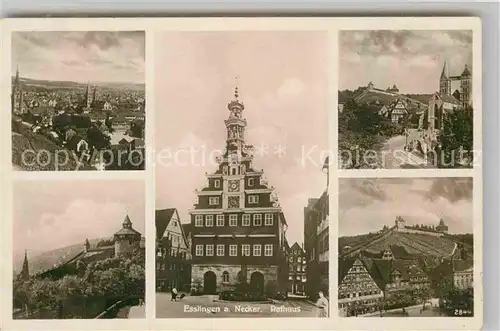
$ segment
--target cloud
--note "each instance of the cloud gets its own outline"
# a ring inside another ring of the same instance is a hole
[[[394,178],[396,179],[341,179],[339,187],[339,229],[341,235],[356,235],[380,230],[384,225],[392,226],[396,216],[401,216],[410,224],[419,224],[436,225],[439,219],[443,218],[450,228],[450,232],[457,233],[472,232],[473,217],[472,200],[472,180],[468,178],[407,179]]]
[[[13,75],[18,65],[22,77],[38,79],[52,80],[106,82],[128,82],[139,83],[144,82],[145,63],[145,49],[144,32],[100,32],[15,32],[12,36],[12,69]]]

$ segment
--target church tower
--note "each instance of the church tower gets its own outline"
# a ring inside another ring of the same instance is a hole
[[[30,276],[29,275],[29,267],[27,255],[27,251],[25,249],[25,255],[23,263],[22,270],[19,276],[19,279],[26,280],[28,280]]]
[[[451,82],[446,61],[444,61],[443,67],[440,79],[440,94],[443,95],[451,95]]]
[[[118,232],[114,234],[115,257],[133,254],[132,253],[140,248],[141,234],[132,227],[132,222],[127,214],[121,228]]]
[[[92,95],[90,89],[90,83],[89,81],[86,87],[85,96],[85,106],[86,108],[90,108],[92,101]]]
[[[462,104],[463,107],[466,107],[472,104],[471,96],[472,88],[471,74],[468,68],[467,63],[461,75],[460,76],[460,100]]]
[[[12,88],[11,101],[11,108],[13,113],[17,114],[21,114],[23,111],[23,93],[19,75],[19,67],[17,67],[16,72],[16,74]]]

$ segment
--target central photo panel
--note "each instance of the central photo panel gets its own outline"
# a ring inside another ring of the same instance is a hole
[[[328,62],[328,33],[319,31],[303,32],[257,32],[163,32],[155,35],[155,175],[156,197],[155,213],[156,237],[156,318],[257,317],[329,317],[329,230]]]

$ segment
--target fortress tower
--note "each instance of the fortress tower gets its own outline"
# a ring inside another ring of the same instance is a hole
[[[116,233],[114,235],[115,257],[133,254],[132,253],[140,248],[141,234],[132,227],[132,223],[128,215],[127,215],[123,223],[123,227]]]

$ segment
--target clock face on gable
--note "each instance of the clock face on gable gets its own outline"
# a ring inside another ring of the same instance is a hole
[[[229,180],[228,183],[228,191],[231,192],[238,192],[240,187],[240,181],[238,180]]]

